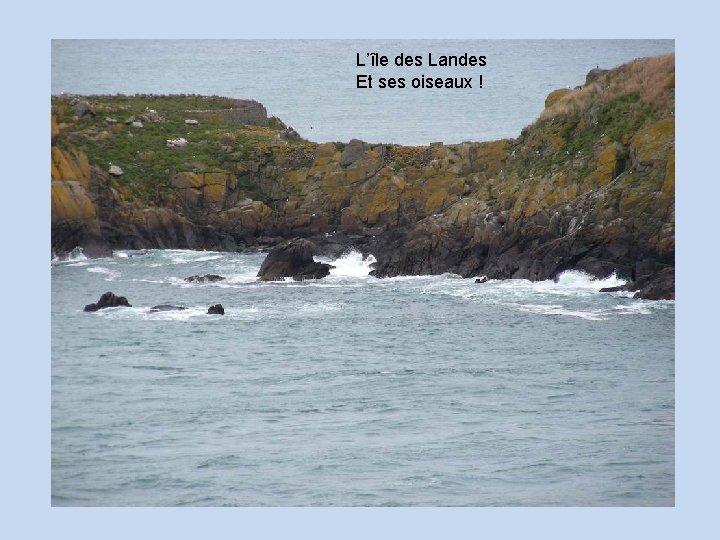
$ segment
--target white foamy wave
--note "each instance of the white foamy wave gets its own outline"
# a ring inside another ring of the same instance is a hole
[[[637,301],[629,304],[614,306],[615,311],[620,314],[628,314],[632,315],[637,314],[642,314],[644,315],[651,314],[648,303]]]
[[[621,286],[626,284],[626,281],[617,277],[616,272],[603,279],[596,278],[591,275],[581,271],[570,270],[561,273],[553,284],[561,287],[573,289],[585,289],[597,291],[603,288]]]
[[[514,307],[523,312],[545,315],[556,315],[576,317],[588,320],[599,321],[608,319],[607,315],[604,311],[599,309],[595,310],[576,310],[566,309],[563,305],[549,304],[506,304],[509,306]]]
[[[218,288],[240,288],[257,282],[257,278],[254,272],[226,276],[224,280],[212,282],[189,282],[184,278],[176,276],[169,276],[161,281],[141,280],[139,281],[161,282],[184,288],[211,287]]]
[[[61,257],[53,253],[51,261],[53,263],[63,263],[70,262],[87,261],[88,257],[84,253],[82,247],[77,247],[68,253],[63,257]]]
[[[170,256],[171,263],[176,264],[182,264],[211,261],[221,259],[225,256],[219,252],[184,250],[166,250],[166,255]]]
[[[209,320],[213,320],[215,316],[207,314],[207,306],[191,306],[181,310],[158,311],[152,312],[150,306],[144,307],[134,306],[132,307],[118,307],[106,308],[92,313],[94,315],[113,320],[135,320],[160,321],[186,321],[201,318]]]
[[[95,266],[87,268],[87,272],[104,274],[108,277],[105,278],[106,281],[112,281],[119,277],[120,273],[105,267]]]
[[[363,258],[362,254],[354,250],[344,253],[340,258],[335,260],[321,259],[323,261],[336,267],[330,270],[330,276],[355,277],[366,277],[372,269],[371,265],[377,261],[374,256],[370,254],[367,258]]]
[[[210,255],[199,257],[195,259],[194,258],[194,262],[201,262],[215,260],[220,259],[224,256],[220,254],[216,255]]]
[[[298,307],[296,311],[297,313],[305,315],[308,314],[322,314],[328,312],[341,310],[345,304],[341,302],[320,302],[318,303],[310,303],[304,304]]]
[[[587,297],[598,293],[603,288],[620,286],[626,284],[625,280],[618,278],[615,273],[603,279],[598,279],[582,271],[569,270],[562,273],[554,280],[549,280],[533,282],[522,279],[514,279],[502,281],[491,280],[481,286],[493,286],[499,289],[506,289],[520,293],[524,291],[542,295],[577,296]]]

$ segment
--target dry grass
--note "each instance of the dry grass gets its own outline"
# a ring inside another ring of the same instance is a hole
[[[638,95],[642,101],[662,113],[669,114],[674,111],[675,93],[675,54],[639,59],[612,70],[595,81],[569,93],[541,113],[540,119],[543,120],[565,115],[577,114],[587,109],[591,103],[600,99],[606,100],[625,95]]]

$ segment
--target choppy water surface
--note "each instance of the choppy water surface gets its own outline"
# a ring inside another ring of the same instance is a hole
[[[481,284],[451,275],[378,279],[368,276],[369,262],[353,252],[338,260],[331,276],[316,282],[258,282],[254,279],[264,255],[166,250],[116,252],[113,258],[87,260],[82,257],[52,263],[52,504],[66,505],[674,505],[674,303],[634,300],[628,295],[597,292],[619,280],[595,281],[580,273],[566,272],[557,283],[514,280]],[[127,296],[133,307],[83,313],[82,308],[108,290]],[[187,284],[182,278],[199,273],[218,273],[229,279],[215,284]],[[189,307],[186,311],[149,313],[150,306],[167,303]],[[226,316],[205,315],[208,305],[223,303]]]

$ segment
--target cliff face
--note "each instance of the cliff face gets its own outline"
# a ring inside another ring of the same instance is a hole
[[[555,91],[548,96],[544,113],[515,140],[420,147],[369,144],[362,142],[313,144],[302,140],[275,118],[249,126],[222,112],[230,109],[227,99],[191,96],[141,97],[54,98],[52,165],[53,249],[60,252],[80,246],[236,249],[275,244],[291,236],[313,237],[328,250],[354,245],[377,256],[376,276],[453,272],[470,277],[548,279],[571,267],[603,277],[614,271],[633,281],[646,297],[666,298],[674,296],[674,56],[639,60],[611,71],[593,70],[582,88]],[[123,175],[110,176],[109,163],[122,167]],[[183,138],[184,146],[172,146],[166,141]]]
[[[549,279],[566,269],[580,269],[602,277],[616,270],[620,276],[633,280],[645,297],[671,298],[674,294],[674,75],[673,56],[642,60],[595,76],[582,88],[550,94],[547,108],[536,123],[525,129],[517,140],[508,142],[504,155],[498,156],[500,170],[494,169],[470,195],[445,207],[440,213],[421,220],[401,236],[383,244],[375,275],[386,275],[455,272],[465,276],[484,274],[491,278]]]

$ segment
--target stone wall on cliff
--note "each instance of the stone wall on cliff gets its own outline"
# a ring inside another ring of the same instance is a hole
[[[254,100],[234,100],[230,107],[222,109],[196,110],[188,110],[188,119],[196,119],[209,122],[228,124],[241,124],[267,126],[268,122],[267,110],[262,104]]]

